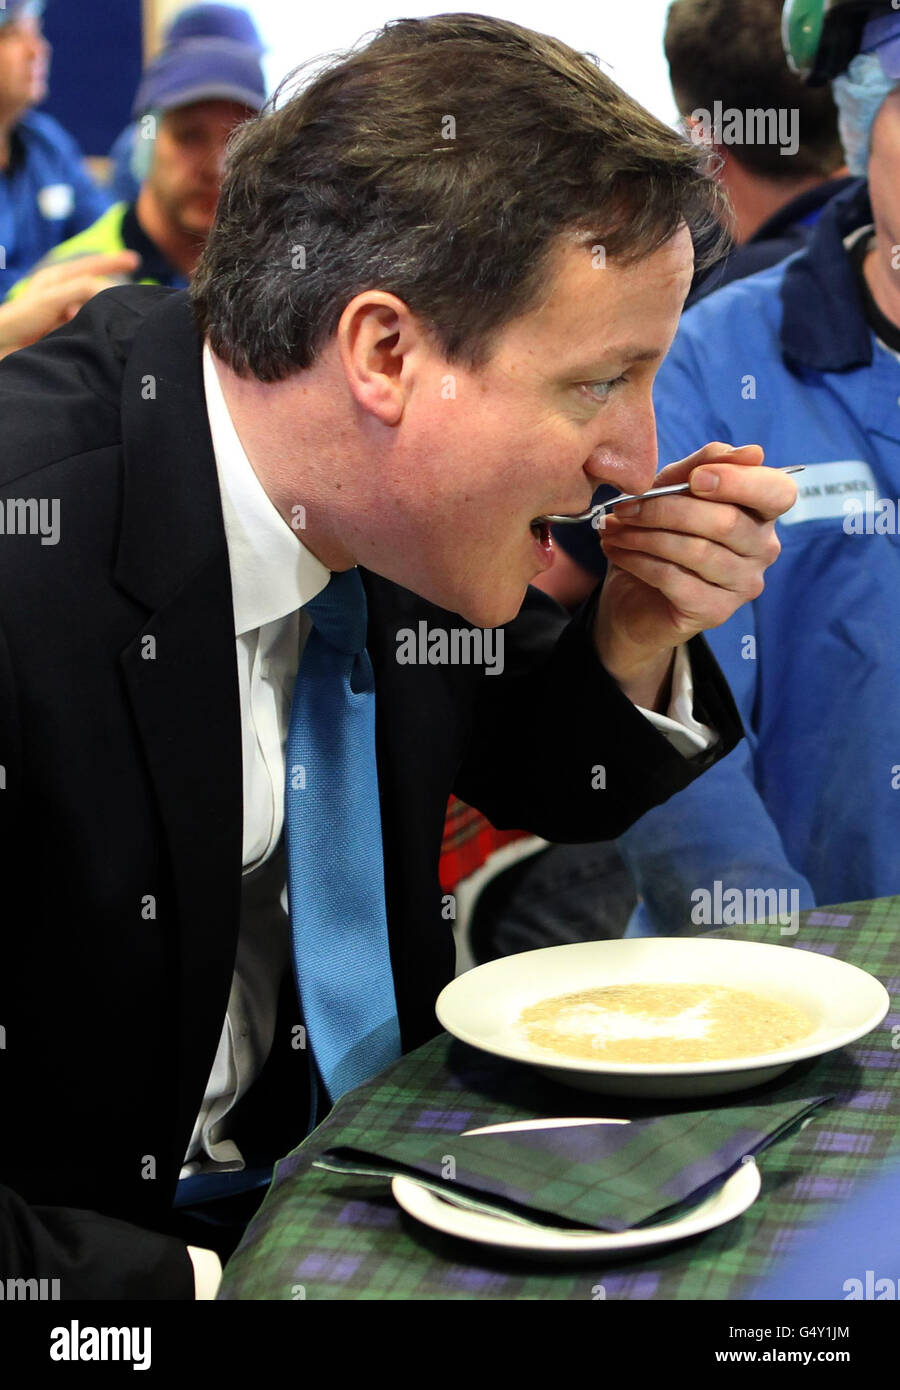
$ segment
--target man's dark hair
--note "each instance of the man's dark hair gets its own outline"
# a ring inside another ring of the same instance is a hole
[[[664,41],[673,93],[683,116],[698,110],[713,111],[715,101],[738,110],[798,110],[798,150],[784,155],[776,145],[760,143],[730,147],[729,153],[748,170],[770,179],[798,180],[813,177],[828,178],[845,163],[838,133],[837,114],[830,87],[808,88],[788,66],[781,39],[782,0],[674,0],[668,12]]]
[[[347,302],[367,288],[396,293],[422,321],[446,359],[477,369],[489,359],[495,337],[507,323],[538,305],[547,285],[549,261],[561,232],[621,263],[632,263],[660,248],[684,222],[709,248],[703,263],[721,253],[727,201],[707,171],[707,152],[671,130],[616,86],[587,55],[512,23],[468,13],[389,23],[368,45],[338,59],[287,100],[241,127],[232,139],[216,220],[193,280],[192,298],[197,320],[216,354],[241,375],[274,382],[310,365],[333,336]]]

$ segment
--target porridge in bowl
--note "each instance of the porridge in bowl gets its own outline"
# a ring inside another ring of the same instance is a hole
[[[715,1061],[776,1051],[792,1046],[813,1032],[817,1023],[801,1009],[776,999],[722,985],[687,983],[645,983],[608,986],[547,998],[521,1011],[517,1028],[531,1044],[564,1056],[621,1063],[667,1063]]]

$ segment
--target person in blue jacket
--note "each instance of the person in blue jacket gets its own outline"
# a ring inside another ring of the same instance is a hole
[[[41,29],[42,0],[8,0],[0,6],[0,300],[50,249],[96,222],[112,199],[94,183],[84,166],[82,153],[74,139],[49,115],[29,109],[45,98],[49,48]]]
[[[900,13],[872,17],[863,32],[862,50],[834,84],[850,171],[869,175],[828,204],[806,249],[778,267],[721,290],[686,315],[654,391],[662,459],[679,456],[694,435],[759,442],[770,466],[804,464],[797,503],[778,526],[783,552],[763,594],[709,636],[741,711],[748,736],[695,793],[680,794],[641,821],[618,842],[642,897],[629,931],[703,930],[712,905],[736,888],[746,909],[752,893],[779,891],[794,909],[882,896],[900,892],[897,816],[900,796],[900,646],[894,638],[900,583],[900,294],[896,266],[900,221]]]
[[[760,443],[770,466],[803,465],[797,504],[777,524],[783,552],[761,595],[708,636],[735,696],[748,736],[705,779],[642,818],[617,842],[640,896],[627,935],[697,932],[730,922],[778,919],[791,934],[798,909],[900,893],[897,815],[900,804],[900,643],[896,640],[900,571],[900,288],[897,268],[900,237],[900,14],[886,10],[868,19],[857,54],[834,84],[848,166],[859,179],[826,206],[805,249],[776,266],[723,288],[686,313],[654,388],[661,465],[686,453],[697,438]],[[640,540],[641,516],[621,516],[601,530],[604,549],[614,540],[616,564],[630,568],[621,551]],[[685,500],[676,496],[657,506],[676,508]],[[657,509],[651,524],[665,524]]]
[[[776,526],[783,551],[760,596],[707,636],[739,706],[747,737],[709,775],[646,815],[612,846],[554,846],[517,871],[517,880],[474,913],[475,958],[615,934],[604,920],[610,897],[626,919],[625,936],[695,934],[722,925],[775,920],[789,941],[800,909],[900,893],[897,817],[900,806],[900,641],[895,639],[900,573],[900,14],[885,2],[872,5],[855,54],[850,47],[833,85],[851,184],[825,204],[805,248],[774,266],[720,288],[686,312],[653,385],[660,467],[691,452],[699,439],[761,444],[770,466],[802,465],[798,501]],[[613,539],[617,566],[629,568],[628,546],[640,544],[642,518],[618,511],[596,532],[590,525],[555,527],[556,565],[536,582],[570,608],[579,604],[605,573]],[[653,502],[644,524],[663,526],[684,498]]]

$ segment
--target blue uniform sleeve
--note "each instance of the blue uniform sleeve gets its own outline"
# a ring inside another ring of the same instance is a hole
[[[718,926],[780,918],[783,931],[793,925],[796,912],[816,905],[809,881],[788,862],[780,836],[756,788],[751,752],[746,739],[695,783],[643,817],[618,840],[618,846],[641,899],[629,925],[628,935],[657,935],[692,934]]]
[[[747,735],[732,752],[691,785],[642,817],[617,841],[641,900],[629,926],[628,935],[670,935],[683,931],[694,934],[709,927],[769,918],[774,906],[781,913],[809,908],[816,904],[809,881],[788,862],[782,840],[756,786],[754,763],[757,741],[753,716],[758,683],[754,604],[741,607],[727,623],[705,635],[734,696]],[[753,441],[731,438],[731,427],[718,415],[705,384],[716,379],[702,359],[702,330],[694,330],[695,314],[689,314],[657,376],[654,397],[658,426],[660,467],[684,457],[714,439],[733,444]]]

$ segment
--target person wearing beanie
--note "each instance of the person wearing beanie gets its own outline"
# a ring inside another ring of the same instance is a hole
[[[198,261],[215,216],[224,165],[225,144],[237,125],[259,113],[267,97],[257,50],[229,39],[188,38],[165,49],[146,68],[134,102],[143,174],[136,200],[114,203],[91,227],[53,249],[43,263],[54,264],[77,257],[130,250],[140,255],[140,265],[131,278],[172,288],[185,288]],[[25,292],[29,281],[21,279],[11,292],[11,299]]]
[[[265,50],[251,15],[246,10],[226,4],[203,3],[190,6],[178,13],[163,32],[162,49],[169,49],[185,40],[224,39],[243,46],[260,57]],[[109,154],[111,168],[109,186],[115,200],[129,202],[136,200],[144,170],[144,150],[137,121],[132,121],[115,140]]]
[[[50,50],[41,28],[42,0],[8,0],[0,6],[0,299],[54,246],[91,225],[111,202],[109,196],[94,183],[84,165],[82,152],[72,137],[50,115],[30,109],[45,99]]]
[[[856,44],[840,71],[830,73],[847,164],[856,178],[822,210],[807,247],[769,269],[718,290],[686,312],[653,389],[661,463],[683,456],[695,439],[754,440],[773,466],[803,465],[797,504],[777,524],[782,554],[764,593],[710,634],[709,640],[736,697],[748,738],[703,779],[642,818],[617,841],[640,899],[626,935],[695,934],[716,925],[702,907],[719,883],[718,900],[758,905],[764,921],[778,895],[791,911],[900,893],[895,823],[900,770],[900,649],[892,640],[900,583],[900,307],[896,254],[900,239],[900,13],[886,0],[847,11],[857,19]],[[594,585],[601,568],[596,536],[584,533],[580,567],[558,567],[536,584],[576,604]]]

